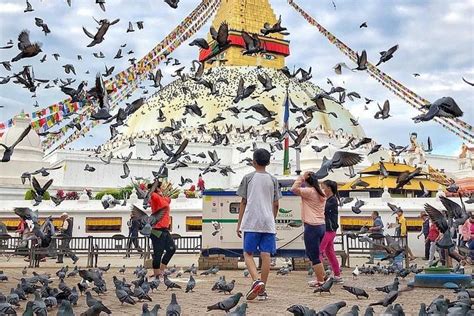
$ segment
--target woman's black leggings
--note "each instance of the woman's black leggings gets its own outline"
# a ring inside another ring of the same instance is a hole
[[[162,230],[160,237],[158,237],[152,233],[150,236],[152,242],[153,248],[153,269],[159,269],[161,263],[167,265],[176,251],[176,247],[170,233],[166,230]],[[164,251],[166,253],[163,255]]]

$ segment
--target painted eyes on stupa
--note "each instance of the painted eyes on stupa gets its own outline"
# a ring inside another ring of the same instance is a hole
[[[272,60],[276,59],[276,56],[275,56],[271,54],[263,54],[264,59],[268,60]]]

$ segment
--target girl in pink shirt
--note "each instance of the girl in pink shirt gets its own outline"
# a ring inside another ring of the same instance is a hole
[[[290,190],[296,195],[301,196],[301,214],[304,225],[304,240],[307,257],[311,260],[316,276],[316,280],[310,282],[310,286],[319,286],[324,283],[325,271],[320,259],[320,244],[324,236],[326,230],[325,217],[325,208],[326,196],[320,187],[318,181],[313,172],[305,172],[303,176],[298,177]]]

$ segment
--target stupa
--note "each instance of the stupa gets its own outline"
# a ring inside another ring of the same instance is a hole
[[[171,120],[178,122],[184,118],[180,132],[188,130],[190,135],[196,135],[197,128],[200,124],[209,129],[216,127],[222,132],[226,126],[243,127],[253,126],[259,131],[281,129],[283,123],[284,103],[287,92],[295,105],[303,108],[315,104],[311,99],[322,90],[310,81],[301,82],[296,79],[288,79],[280,70],[285,64],[285,57],[290,55],[289,42],[280,34],[261,35],[260,31],[266,21],[272,26],[278,20],[268,0],[224,0],[221,4],[212,24],[217,30],[223,21],[229,25],[229,38],[232,43],[225,51],[215,54],[214,44],[209,34],[210,49],[199,51],[199,61],[204,62],[206,70],[201,79],[211,82],[215,88],[215,92],[191,79],[194,73],[188,73],[186,77],[176,79],[158,92],[138,111],[131,116],[125,128],[114,142],[128,142],[129,138],[150,138],[159,133],[161,129],[171,124]],[[351,121],[353,117],[349,111],[340,104],[325,99],[326,112],[334,112],[334,116],[319,112],[314,112],[314,118],[307,126],[308,130],[315,130],[360,138],[366,136],[361,126],[354,126]],[[266,50],[263,54],[242,55],[243,47],[242,31],[258,35]],[[257,90],[248,98],[237,103],[233,102],[240,78],[244,80],[244,86],[257,85]],[[261,124],[262,116],[255,112],[245,110],[255,104],[263,104],[268,110],[276,113],[275,119],[265,125]],[[270,77],[275,88],[267,92],[263,91],[262,85],[257,78],[257,74]],[[195,103],[201,108],[204,118],[185,114],[185,106]],[[301,113],[291,113],[289,121],[290,128],[301,123]],[[234,106],[241,110],[241,114],[235,115],[227,109]],[[168,120],[162,122],[157,121],[160,109]]]
[[[26,137],[16,146],[10,162],[6,163],[0,163],[0,200],[2,200],[17,189],[22,189],[29,187],[29,182],[23,184],[19,176],[24,172],[37,170],[44,166],[43,159],[43,150],[42,150],[40,138],[36,132],[32,129]],[[10,146],[15,142],[31,122],[30,118],[22,112],[13,118],[13,126],[0,138],[0,143]]]

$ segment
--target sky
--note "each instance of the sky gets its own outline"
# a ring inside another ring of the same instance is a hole
[[[334,0],[335,8],[331,0],[297,0],[298,4],[327,29],[355,51],[367,50],[369,61],[376,63],[380,52],[398,43],[399,48],[390,61],[381,65],[381,69],[423,97],[433,102],[440,97],[451,96],[464,111],[463,120],[474,126],[474,87],[463,82],[461,76],[474,83],[474,1],[434,0],[430,1],[410,0],[381,1],[377,0],[351,1]],[[23,29],[30,30],[30,41],[40,41],[47,58],[45,63],[38,62],[44,54],[12,63],[12,73],[0,66],[0,78],[21,70],[24,65],[32,65],[38,79],[71,78],[78,79],[72,86],[76,88],[79,81],[87,80],[92,87],[96,72],[105,72],[105,66],[115,66],[114,74],[128,67],[128,57],[141,58],[160,41],[198,5],[198,0],[183,0],[176,11],[160,0],[106,0],[106,13],[92,0],[72,0],[72,7],[67,6],[66,0],[29,0],[35,11],[24,13],[25,2],[17,0],[0,0],[0,47],[12,38],[15,44],[13,48],[0,50],[0,61],[9,60],[17,54],[16,38]],[[288,28],[291,54],[285,61],[289,67],[312,68],[313,82],[328,91],[327,77],[335,84],[374,100],[367,111],[363,111],[364,101],[347,101],[345,105],[359,121],[368,136],[387,147],[389,142],[407,145],[410,133],[416,132],[420,141],[424,142],[431,136],[435,153],[453,155],[459,151],[461,140],[434,122],[413,124],[412,118],[419,113],[370,77],[367,73],[343,71],[343,75],[336,75],[332,68],[341,61],[354,68],[353,63],[283,0],[270,0],[276,15],[282,15],[282,24]],[[31,98],[31,93],[11,82],[0,86],[0,123],[22,111],[33,112],[36,100],[42,109],[65,98],[59,88],[38,89],[36,98]],[[109,29],[104,42],[91,48],[86,47],[90,40],[81,29],[84,25],[92,34],[97,26],[92,18],[113,20],[120,17],[120,22]],[[98,127],[87,137],[72,144],[76,148],[97,146],[108,139],[108,127]],[[171,56],[187,65],[198,56],[198,49],[187,45],[192,38],[177,49]],[[390,99],[392,117],[384,121],[373,119],[377,102],[381,103]],[[35,23],[35,17],[41,17],[51,30],[47,37]],[[144,21],[144,29],[140,31],[134,23],[135,33],[125,33],[129,22]],[[77,76],[64,74],[64,64],[74,64]],[[162,68],[165,77],[163,83],[171,82],[172,67]],[[127,44],[123,50],[125,58],[113,59],[120,45]],[[210,21],[195,36],[206,37],[210,25]],[[105,59],[96,59],[91,53],[104,52]],[[53,58],[52,53],[60,53],[59,61]],[[368,28],[358,28],[362,22],[367,22]],[[77,55],[82,55],[83,61],[77,61]],[[131,55],[125,55],[130,50],[135,52]],[[414,77],[412,73],[419,73],[420,77]]]

